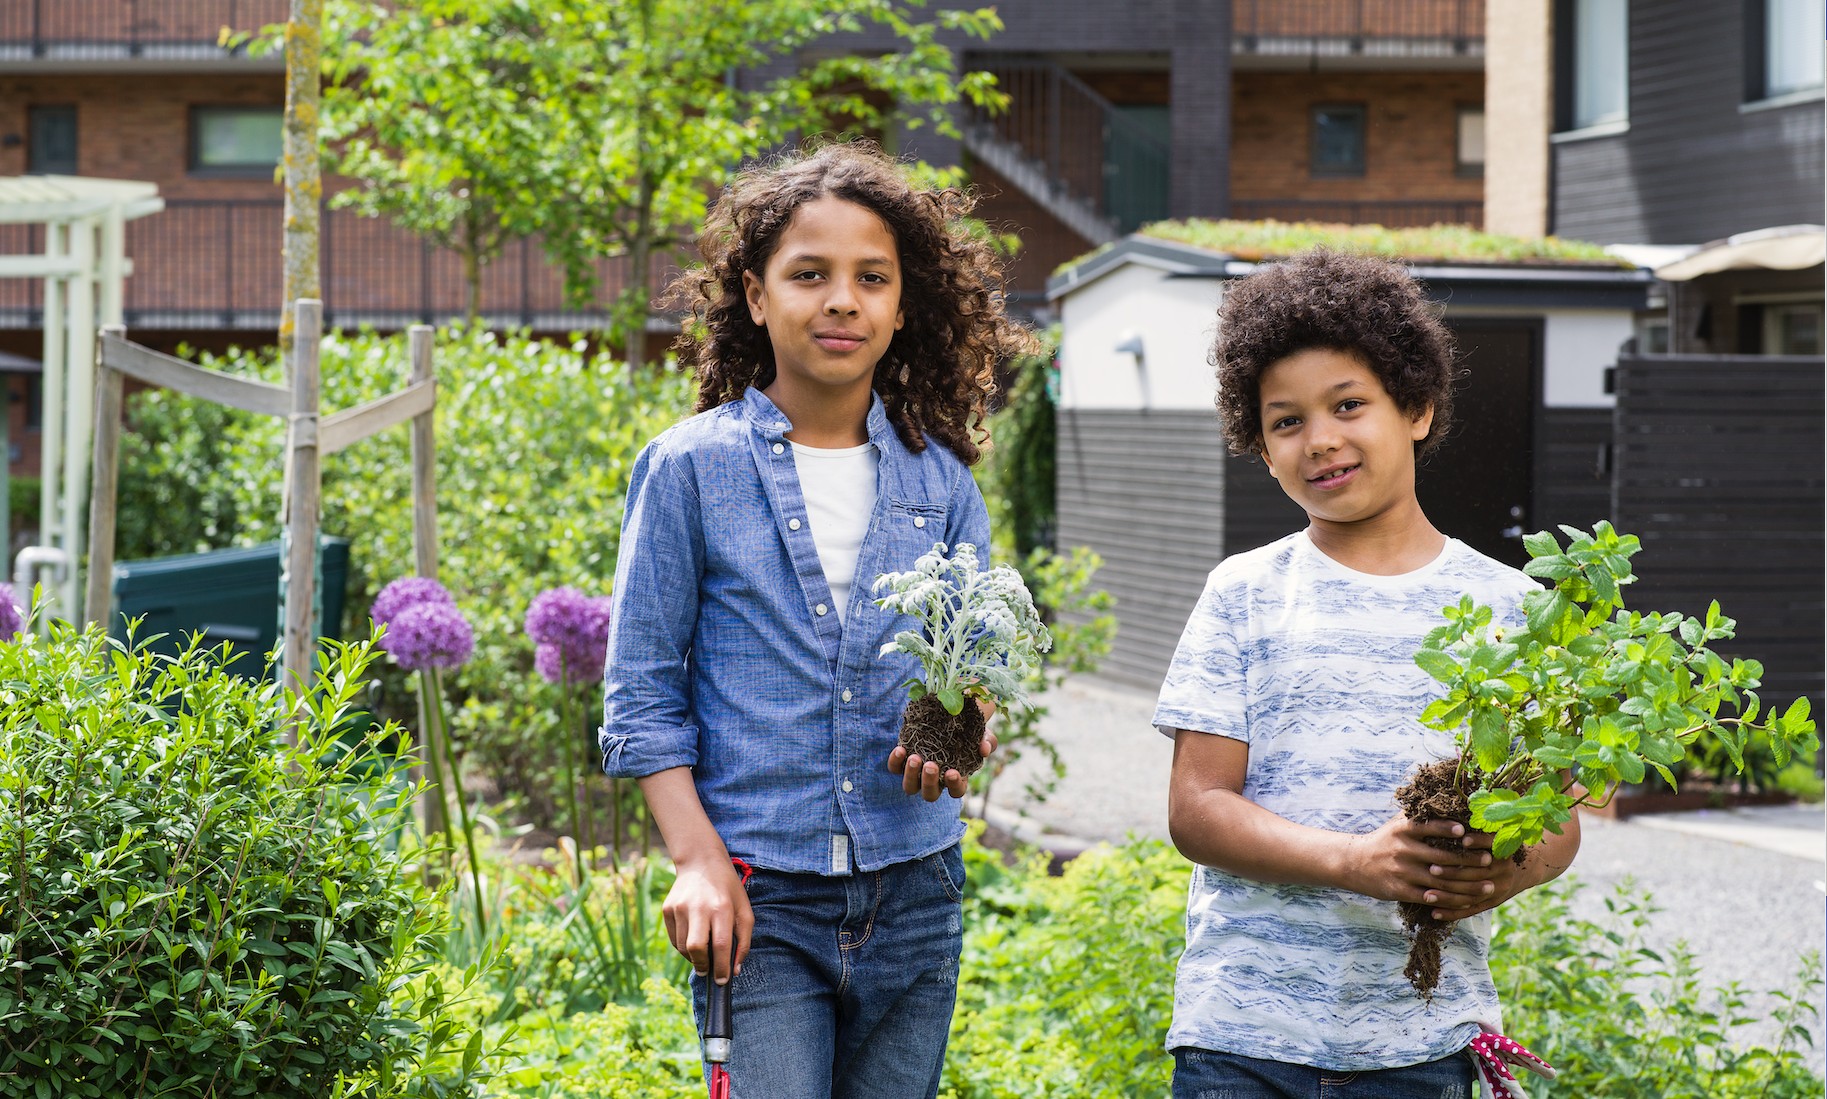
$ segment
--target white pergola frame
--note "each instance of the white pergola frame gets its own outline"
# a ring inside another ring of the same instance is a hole
[[[163,210],[156,183],[54,175],[0,177],[0,224],[39,224],[45,228],[43,253],[0,255],[0,278],[43,279],[43,381],[40,545],[21,552],[16,578],[28,586],[41,565],[60,565],[49,591],[52,613],[76,621],[82,610],[77,566],[83,557],[84,513],[88,501],[97,333],[101,327],[123,323],[124,283],[133,268],[125,253],[125,223]],[[29,590],[16,593],[20,599],[29,598]]]

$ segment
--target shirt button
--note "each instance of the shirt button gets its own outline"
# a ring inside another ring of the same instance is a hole
[[[926,521],[924,517],[916,517],[913,522],[916,528],[924,528]]]
[[[846,793],[852,792],[853,788],[852,782],[848,780],[845,780],[842,785],[842,790]]]
[[[801,526],[800,519],[794,518],[789,520],[788,526],[790,530],[797,531]]]
[[[842,693],[841,697],[844,702],[850,702],[853,697],[851,690],[845,689]]]
[[[821,603],[815,606],[816,614],[820,616],[826,615],[828,611],[827,604]]]
[[[784,445],[780,443],[775,443],[772,447],[773,453],[780,454],[784,452]]]

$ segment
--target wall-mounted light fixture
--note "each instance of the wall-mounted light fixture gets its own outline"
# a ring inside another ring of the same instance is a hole
[[[1133,356],[1140,396],[1140,408],[1147,409],[1150,405],[1150,398],[1144,344],[1141,335],[1133,330],[1126,330],[1121,333],[1113,351],[1119,354],[1127,354]]]

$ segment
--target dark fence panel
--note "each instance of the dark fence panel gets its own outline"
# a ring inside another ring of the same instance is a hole
[[[1760,660],[1766,667],[1763,696],[1772,701],[1807,694],[1820,712],[1823,692],[1824,535],[1823,410],[1823,359],[1744,356],[1623,356],[1618,366],[1612,513],[1619,528],[1644,540],[1630,603],[1637,608],[1702,613],[1712,598],[1741,625],[1728,653]]]

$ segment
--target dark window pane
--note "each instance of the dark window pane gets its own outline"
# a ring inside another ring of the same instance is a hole
[[[77,109],[73,106],[39,106],[28,109],[28,127],[27,172],[34,174],[77,174]]]
[[[1362,106],[1328,106],[1313,108],[1313,123],[1312,174],[1317,175],[1362,175],[1365,169],[1364,110]]]

